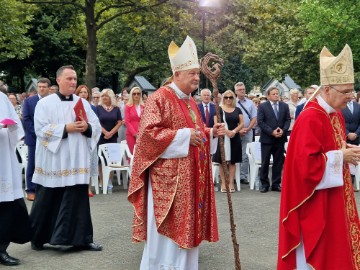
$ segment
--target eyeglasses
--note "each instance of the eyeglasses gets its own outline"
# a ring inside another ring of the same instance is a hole
[[[101,97],[93,97],[93,99],[99,99]]]
[[[132,93],[133,96],[137,95],[140,96],[141,94],[137,92]]]
[[[224,96],[224,99],[227,99],[232,100],[233,98],[233,96]]]
[[[345,91],[341,91],[330,85],[328,86],[333,89],[337,92],[344,95],[349,96],[355,95],[354,94],[354,89],[345,89]]]

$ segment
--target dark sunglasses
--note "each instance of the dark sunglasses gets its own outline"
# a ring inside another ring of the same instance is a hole
[[[138,93],[132,93],[132,95],[139,95],[140,96],[142,94]]]
[[[224,99],[228,99],[232,100],[233,98],[233,96],[224,96]]]

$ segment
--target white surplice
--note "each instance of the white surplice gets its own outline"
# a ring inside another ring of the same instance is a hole
[[[170,239],[158,233],[157,230],[154,213],[153,196],[151,182],[149,176],[148,185],[147,224],[147,240],[144,249],[140,267],[141,270],[192,270],[198,270],[198,262],[199,248],[197,247],[190,249],[182,249],[174,242]],[[191,130],[188,128],[177,130],[177,133],[174,139],[161,156],[160,158],[166,159],[175,158],[182,158],[187,156],[189,151]],[[217,150],[217,138],[213,138],[213,133],[211,128],[210,137],[210,152],[213,153]],[[182,98],[184,95],[173,82],[170,86],[176,91],[179,98]]]
[[[65,125],[75,121],[76,117],[73,109],[75,105],[80,98],[73,94],[73,101],[61,101],[58,95],[50,95],[40,100],[36,105],[34,118],[35,132],[37,136],[35,167],[35,172],[32,181],[45,187],[59,187],[72,186],[78,184],[88,184],[90,177],[90,154],[96,147],[99,138],[101,134],[101,127],[98,118],[87,101],[82,100],[87,117],[92,130],[92,135],[90,139],[80,133],[68,133],[67,138],[62,138],[64,133]]]
[[[0,158],[0,202],[13,201],[23,197],[21,167],[16,156],[16,144],[24,135],[24,131],[20,120],[13,106],[6,95],[0,92],[0,121],[1,121],[7,118],[14,120],[17,124],[4,128],[0,128],[0,147],[1,151]]]

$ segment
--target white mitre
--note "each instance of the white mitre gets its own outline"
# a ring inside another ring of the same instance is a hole
[[[190,70],[188,69],[200,68],[197,52],[196,46],[193,40],[192,40],[188,35],[180,48],[172,41],[169,46],[168,49],[168,55],[170,60],[171,66],[173,73],[177,71]]]
[[[320,75],[321,85],[330,85],[347,84],[354,83],[354,73],[352,52],[350,47],[346,44],[340,54],[336,57],[331,54],[329,50],[325,46],[322,50],[320,54]]]

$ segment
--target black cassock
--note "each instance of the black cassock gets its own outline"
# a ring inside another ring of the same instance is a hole
[[[53,245],[64,245],[85,246],[93,242],[93,231],[88,193],[88,185],[84,184],[71,186],[50,188],[39,185],[36,192],[36,197],[32,207],[30,217],[34,234],[32,242],[38,245],[49,243]]]
[[[29,217],[25,203],[23,198],[12,201],[6,202],[0,202],[0,247],[1,251],[5,251],[10,242],[21,244],[25,243],[30,241],[32,236],[31,230],[31,226]]]

